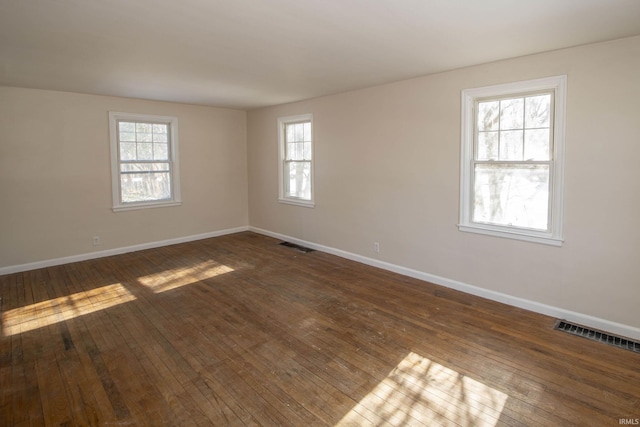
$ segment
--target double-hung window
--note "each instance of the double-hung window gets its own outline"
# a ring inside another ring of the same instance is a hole
[[[562,244],[563,165],[566,75],[523,82],[465,90],[462,93],[462,146],[460,230],[556,245]]]
[[[109,112],[110,122],[113,211],[151,207],[180,205],[178,162],[177,118],[172,117]]]
[[[313,188],[313,137],[312,126],[313,118],[311,113],[293,116],[278,118],[279,154],[279,198],[280,202],[310,207],[314,207]]]

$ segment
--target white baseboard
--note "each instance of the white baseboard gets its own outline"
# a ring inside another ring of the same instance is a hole
[[[576,323],[596,329],[640,341],[640,328],[635,327],[560,308],[472,285],[382,261],[334,248],[299,239],[289,236],[250,226],[248,230],[264,235],[287,241],[344,258],[432,283],[453,289],[538,313]]]
[[[233,228],[200,234],[159,241],[152,242],[129,246],[81,254],[65,257],[46,260],[12,266],[0,267],[0,275],[8,274],[65,264],[110,256],[159,247],[188,242],[220,236],[249,230],[248,226]]]
[[[461,282],[397,265],[349,252],[251,226],[239,227],[177,238],[93,252],[5,267],[0,267],[0,275],[8,274],[110,256],[220,236],[249,230],[260,234],[287,241],[344,258],[453,289],[542,314],[576,323],[636,340],[640,340],[640,328],[635,327],[533,301]]]

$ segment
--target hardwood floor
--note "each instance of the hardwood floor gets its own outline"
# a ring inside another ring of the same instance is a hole
[[[618,426],[621,419],[640,419],[640,355],[554,331],[554,319],[426,283],[319,252],[302,253],[279,245],[277,240],[250,232],[15,274],[0,276],[2,335],[0,339],[0,424],[4,426],[159,425],[288,425],[297,426],[368,425],[480,425]]]

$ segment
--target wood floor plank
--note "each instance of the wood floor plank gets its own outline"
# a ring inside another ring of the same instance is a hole
[[[39,323],[35,329],[30,330],[25,334],[33,334],[36,338],[37,347],[36,352],[38,356],[35,361],[35,368],[43,411],[45,426],[71,425],[72,419],[70,405],[55,355],[63,349],[62,344],[58,342],[60,335],[59,329],[52,320],[51,309],[53,302],[49,300],[45,278],[46,270],[42,269],[24,273],[25,289],[29,289],[33,295],[33,304],[38,304],[39,308],[35,313]],[[23,408],[21,412],[26,412]]]
[[[13,369],[18,371],[20,376],[25,380],[20,390],[13,389],[14,400],[21,400],[26,402],[26,408],[14,404],[13,409],[14,425],[24,425],[39,426],[44,425],[44,412],[36,369],[37,358],[42,357],[41,344],[37,333],[29,331],[24,333],[11,334],[12,343],[19,344],[19,350],[12,352],[13,362]],[[25,285],[26,274],[19,274],[11,275],[14,280],[15,288],[14,303],[10,306],[13,314],[17,308],[31,305],[35,303],[33,289],[30,285]]]
[[[100,380],[97,372],[88,353],[87,346],[96,346],[85,322],[87,318],[81,314],[84,306],[79,306],[75,304],[67,304],[60,307],[64,321],[59,322],[63,326],[62,335],[65,350],[63,355],[56,355],[66,383],[71,390],[78,409],[73,410],[80,412],[85,416],[82,425],[96,426],[114,422],[113,413],[113,408],[104,390],[100,385]],[[76,287],[72,279],[73,271],[69,266],[48,268],[51,281],[51,286],[59,297],[66,301],[70,296],[85,297],[84,292]]]
[[[24,392],[27,387],[26,382],[21,380],[24,378],[24,360],[21,336],[7,336],[4,333],[0,340],[0,419],[3,425],[12,425],[17,424],[22,420],[16,419],[19,415],[13,409],[14,401],[24,398]],[[0,293],[3,297],[0,301],[0,305],[2,309],[1,313],[5,314],[17,305],[18,279],[18,275],[14,276],[4,276],[0,277]],[[5,328],[3,324],[3,332]]]
[[[247,232],[9,275],[0,276],[0,311],[3,317],[0,341],[0,425],[140,425],[323,426],[346,425],[499,425],[504,426],[619,425],[619,418],[640,418],[640,355],[553,331],[554,319],[319,252],[303,253],[280,245],[278,240]]]
[[[206,336],[199,335],[200,339],[199,345],[195,347],[184,341],[185,335],[181,335],[171,329],[175,326],[184,333],[185,325],[188,333],[193,329],[188,326],[195,325],[183,318],[174,318],[170,316],[165,320],[158,309],[162,306],[166,308],[165,314],[171,312],[171,306],[166,306],[160,301],[158,307],[146,304],[140,308],[141,317],[146,317],[148,322],[154,325],[152,332],[157,333],[154,338],[159,344],[149,357],[153,359],[153,354],[164,354],[169,358],[170,370],[183,376],[184,385],[188,387],[188,393],[213,422],[217,420],[217,424],[235,424],[241,419],[247,420],[251,418],[242,407],[236,405],[236,401],[228,396],[227,392],[220,385],[217,379],[203,376],[197,369],[209,369],[227,356],[195,358],[193,349],[218,351],[217,347],[213,346]],[[232,402],[231,407],[226,404],[227,399]]]
[[[593,401],[595,402],[591,402],[592,406],[594,403],[597,405],[597,402]],[[473,333],[477,333],[476,331],[472,331]],[[363,327],[366,327],[366,325],[363,325]],[[560,368],[555,368],[558,369]],[[498,347],[500,347],[499,345]]]
[[[151,390],[148,386],[148,378],[138,362],[131,354],[129,350],[129,344],[119,332],[115,325],[122,317],[118,311],[119,305],[112,306],[103,310],[98,309],[111,297],[100,294],[100,290],[110,290],[109,286],[119,285],[118,281],[106,275],[102,276],[97,274],[95,262],[84,262],[78,264],[79,277],[75,279],[77,284],[86,294],[93,308],[98,310],[85,315],[84,319],[90,326],[91,341],[86,342],[86,349],[100,380],[100,384],[106,393],[114,411],[114,416],[119,423],[137,422],[142,425],[150,425],[151,418],[157,411],[149,411],[140,403]],[[126,298],[124,304],[132,302]],[[130,381],[131,378],[137,378],[137,381]]]
[[[152,329],[147,328],[141,332],[152,333],[155,348],[147,354],[150,359],[155,361],[154,365],[173,372],[168,377],[175,375],[181,375],[184,381],[176,380],[176,384],[186,384],[187,388],[186,392],[192,397],[200,409],[206,413],[210,421],[220,425],[232,423],[238,420],[238,414],[246,418],[246,412],[236,404],[232,409],[225,403],[225,399],[216,398],[216,393],[221,393],[217,384],[199,379],[197,370],[189,364],[185,355],[195,347],[184,344],[185,332],[185,319],[175,315],[173,310],[174,305],[167,305],[162,299],[148,300],[150,296],[148,292],[138,289],[136,294],[140,303],[137,308],[140,316],[149,324],[153,325]],[[156,355],[165,354],[164,360],[158,360]],[[206,344],[206,340],[200,340],[199,344]],[[187,328],[187,334],[193,329]],[[169,363],[166,368],[161,365]],[[159,310],[160,306],[166,310]],[[199,319],[200,323],[204,319]]]

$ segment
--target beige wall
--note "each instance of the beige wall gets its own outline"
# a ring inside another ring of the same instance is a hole
[[[453,280],[636,328],[640,327],[640,176],[640,36],[477,66],[357,91],[248,112],[249,218],[252,226],[384,261]],[[565,189],[565,243],[562,248],[458,232],[460,140],[460,93],[462,89],[563,74],[568,75]],[[315,139],[315,209],[278,204],[276,117],[313,112]],[[380,254],[373,253],[373,241],[380,241]]]
[[[199,234],[250,225],[502,293],[640,328],[637,305],[640,300],[640,166],[640,37],[636,37],[478,66],[338,95],[246,112],[226,109],[57,92],[0,87],[0,268]],[[460,93],[462,89],[562,74],[568,75],[565,243],[561,248],[459,232],[456,227],[459,201]],[[182,206],[112,213],[107,111],[168,115],[179,117]],[[316,207],[312,209],[277,203],[277,117],[311,112],[315,115]],[[102,237],[102,246],[91,246],[94,234]],[[381,242],[380,254],[373,253],[373,241]]]
[[[0,87],[0,267],[10,266],[212,232],[247,225],[246,112],[235,110],[48,91]],[[112,213],[108,111],[177,116],[179,121],[179,146],[182,206]],[[102,246],[91,246],[94,234],[102,238]]]

